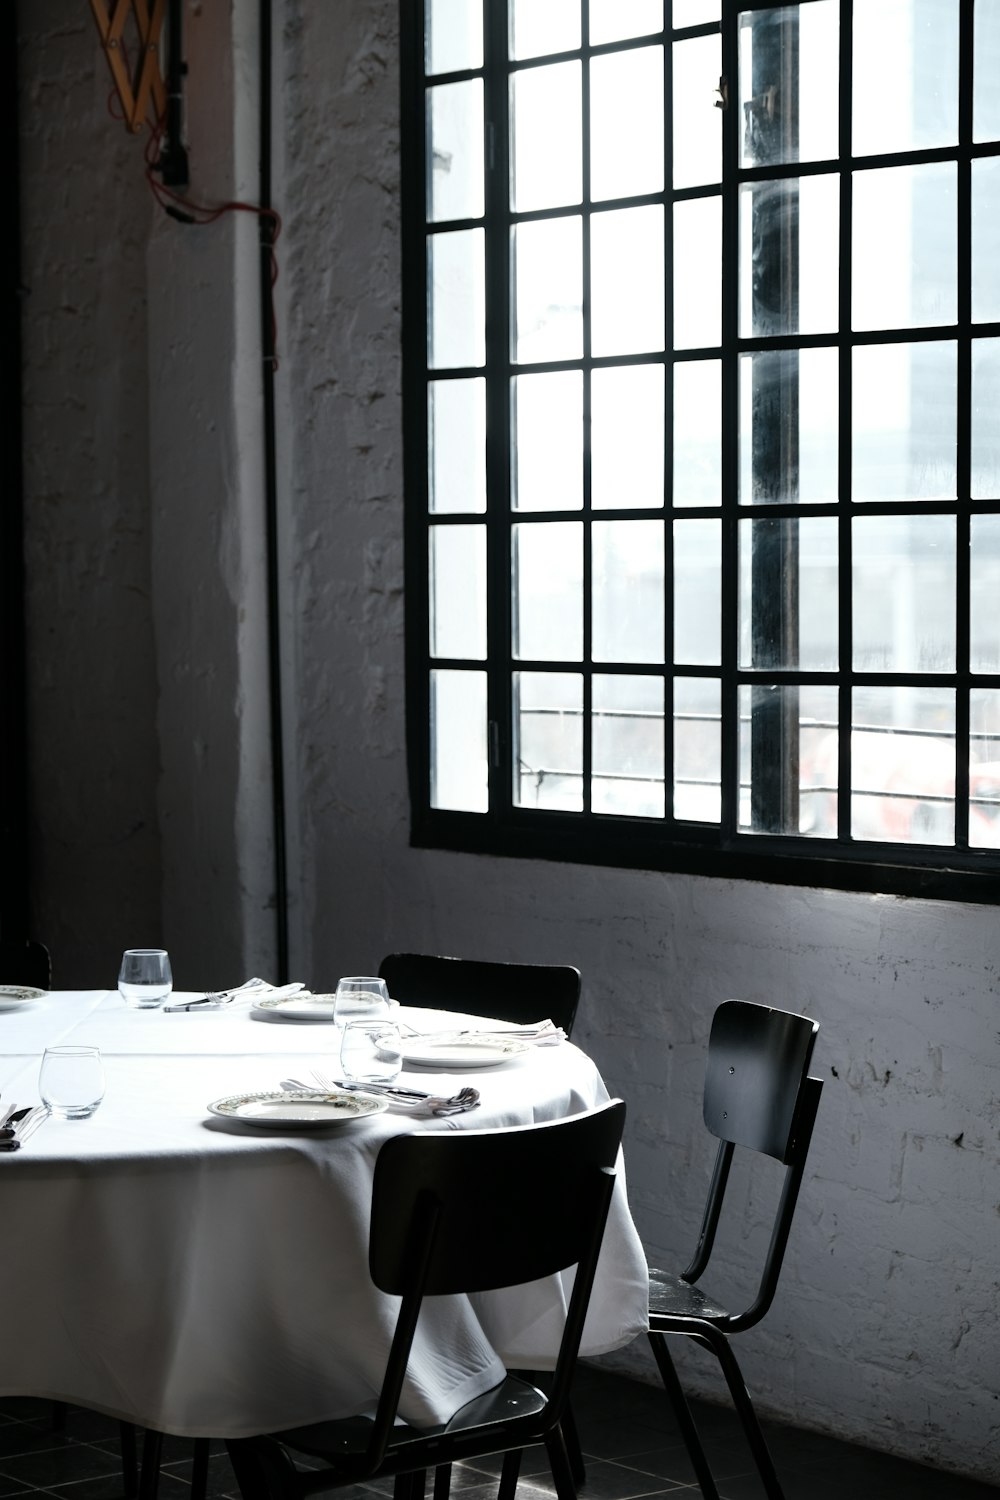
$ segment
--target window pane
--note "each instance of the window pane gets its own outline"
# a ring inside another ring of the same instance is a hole
[[[745,125],[742,134],[742,166],[760,166],[832,158],[838,154],[838,70],[839,40],[837,7],[833,0],[818,0],[814,3],[744,13],[740,18],[740,109]]]
[[[837,691],[834,687],[757,683],[739,688],[739,754],[740,776],[739,821],[740,830],[766,834],[800,834],[816,837],[835,838],[837,831]]]
[[[971,517],[970,561],[971,573],[970,668],[976,672],[1000,672],[1000,552],[1000,515]]]
[[[955,670],[955,518],[950,516],[917,515],[911,516],[870,516],[853,520],[853,663],[855,670],[877,672],[926,672]]]
[[[663,0],[589,0],[590,42],[596,44],[659,32],[664,26]],[[539,0],[531,0],[537,5]]]
[[[481,0],[426,0],[425,15],[425,65],[428,75],[481,67],[483,62],[483,34],[482,30],[483,10]]]
[[[593,523],[592,657],[595,661],[660,662],[664,653],[664,542],[662,521],[611,521]]]
[[[953,0],[868,0],[853,6],[853,149],[855,156],[954,145],[958,137],[958,53],[959,5]]]
[[[582,299],[581,222],[578,216],[520,224],[513,231],[514,272],[516,291],[515,336],[515,360],[519,363],[576,358],[582,354]]]
[[[970,696],[970,726],[971,730],[969,839],[971,847],[1000,848],[1000,692],[993,690],[974,690]]]
[[[675,43],[673,49],[673,186],[679,188],[719,182],[721,178],[721,110],[715,107],[718,101],[718,84],[721,71],[721,38],[716,34]]]
[[[513,545],[514,589],[513,607],[515,627],[514,654],[522,659],[549,660],[578,660],[582,657],[583,583],[582,525],[575,522],[553,522],[542,524],[521,524],[514,527]]]
[[[929,326],[954,322],[957,316],[956,167],[952,162],[863,171],[854,174],[852,320],[855,329]]]
[[[486,623],[486,530],[484,525],[432,526],[430,533],[430,651],[433,656],[440,657],[485,659],[487,642]]]
[[[674,253],[673,296],[674,349],[712,347],[721,344],[721,197],[709,197],[675,203],[673,218]]]
[[[891,344],[856,348],[853,353],[852,439],[853,495],[856,501],[949,499],[956,495],[956,344],[930,341],[913,344]]]
[[[483,229],[476,229],[431,235],[428,240],[428,274],[430,293],[428,325],[428,364],[434,368],[481,366],[485,361],[485,282]]]
[[[1000,158],[992,157],[972,162],[972,317],[975,322],[1000,321]]]
[[[547,0],[541,5],[537,0],[513,0],[511,11],[511,57],[520,59],[575,49],[580,46],[580,0]]]
[[[833,672],[838,666],[838,535],[836,518],[760,518],[739,523],[740,637],[740,668],[761,670],[792,669]]]
[[[673,371],[673,501],[676,506],[697,505],[718,505],[721,501],[721,363],[718,359],[678,362]]]
[[[675,522],[673,530],[674,562],[673,620],[674,624],[674,661],[690,665],[718,665],[721,660],[721,526],[717,520],[698,519]]]
[[[742,337],[768,337],[782,334],[830,332],[838,327],[838,282],[839,178],[827,174],[800,179],[794,178],[748,184],[740,189],[740,332]]]
[[[664,684],[661,677],[595,675],[593,682],[591,806],[594,812],[600,813],[662,818],[664,810]]]
[[[486,508],[485,448],[486,417],[485,412],[485,380],[478,378],[430,381],[428,389],[429,463],[429,509],[435,513],[458,512],[484,512]]]
[[[663,503],[664,469],[664,369],[658,364],[594,370],[592,377],[591,416],[591,449],[592,505],[596,508],[636,507],[660,507]]]
[[[664,269],[663,210],[659,205],[599,213],[593,216],[591,230],[592,351],[596,356],[664,349],[664,306],[663,291]]]
[[[511,81],[512,175],[512,206],[519,212],[580,202],[582,195],[581,63],[569,62],[546,67],[531,68],[515,73]]]
[[[836,501],[838,494],[838,351],[820,348],[744,355],[740,360],[740,502],[744,504],[799,500],[808,503]]]
[[[721,11],[721,0],[673,0],[672,15],[672,26],[677,29],[719,20]]]
[[[581,509],[583,496],[583,378],[579,371],[517,376],[512,382],[513,422],[511,466],[514,508],[521,510]]]
[[[971,477],[971,496],[977,499],[1000,498],[1000,339],[973,340],[972,349]]]
[[[583,698],[582,679],[578,674],[517,672],[513,681],[513,716],[516,740],[514,759],[514,803],[519,806],[581,812],[583,805],[583,740],[582,717]]]
[[[1000,139],[1000,94],[995,83],[1000,73],[1000,0],[976,0],[974,11],[974,67],[973,138],[977,143]]]
[[[663,184],[663,48],[654,46],[596,57],[590,62],[591,98],[591,197],[595,201],[661,191]]]
[[[946,844],[954,840],[954,783],[955,777],[954,692],[943,689],[889,687],[856,689],[853,696],[851,834],[856,839],[922,844]]]
[[[682,820],[718,823],[721,816],[721,749],[720,684],[714,679],[680,677],[674,683],[674,764],[673,817]]]
[[[488,811],[487,704],[487,680],[485,671],[431,670],[431,774],[430,805],[435,808],[480,812]]]
[[[430,173],[428,217],[433,221],[479,217],[484,211],[483,84],[480,79],[428,89],[427,105],[430,118]]]

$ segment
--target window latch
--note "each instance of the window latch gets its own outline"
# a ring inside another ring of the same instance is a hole
[[[715,91],[719,97],[714,101],[715,107],[724,110],[728,108],[729,102],[729,98],[728,81],[725,75],[720,76],[718,88]]]

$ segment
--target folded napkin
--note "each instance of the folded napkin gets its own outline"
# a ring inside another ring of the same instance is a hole
[[[518,1025],[514,1023],[491,1023],[484,1020],[484,1025],[435,1035],[436,1040],[473,1036],[484,1039],[517,1039],[535,1046],[555,1045],[567,1040],[566,1031],[556,1026],[550,1019],[529,1025]]]
[[[300,982],[277,986],[255,977],[234,988],[207,993],[186,1002],[165,1005],[162,1010],[170,1012],[213,1009],[231,1005],[248,1005],[265,996],[298,996],[307,997],[311,992]]]

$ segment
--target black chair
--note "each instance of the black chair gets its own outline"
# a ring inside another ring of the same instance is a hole
[[[580,997],[581,981],[580,971],[569,965],[532,964],[489,961],[407,953],[392,953],[383,959],[378,975],[386,981],[390,995],[404,1006],[415,1006],[480,1015],[524,1025],[549,1018],[570,1037]]]
[[[694,1260],[679,1276],[650,1269],[649,1339],[704,1496],[718,1500],[718,1491],[667,1345],[667,1335],[684,1335],[711,1351],[720,1363],[769,1500],[784,1499],[762,1431],[729,1339],[752,1327],[765,1316],[774,1298],[822,1090],[822,1080],[807,1076],[819,1025],[809,1018],[745,1002],[729,1001],[717,1008],[711,1029],[703,1107],[705,1126],[720,1142]],[[756,1294],[744,1311],[730,1312],[696,1284],[709,1266],[735,1146],[772,1157],[784,1165],[785,1173]]]
[[[376,1160],[370,1228],[369,1269],[378,1289],[402,1299],[375,1415],[313,1425],[226,1443],[244,1500],[277,1500],[394,1476],[396,1500],[421,1495],[427,1469],[448,1468],[454,1461],[503,1453],[499,1500],[513,1500],[522,1449],[540,1440],[545,1444],[559,1500],[575,1500],[576,1492],[561,1428],[614,1184],[614,1167],[626,1115],[624,1103],[615,1100],[599,1109],[561,1121],[505,1130],[407,1134],[385,1142]],[[420,1430],[394,1422],[423,1297],[487,1291],[534,1281],[576,1264],[577,1269],[551,1386],[547,1394],[510,1373],[496,1388],[466,1405],[443,1426]]]
[[[5,940],[0,943],[0,983],[35,987],[47,990],[51,988],[51,961],[49,951],[45,945],[36,941],[19,942],[11,940]]]

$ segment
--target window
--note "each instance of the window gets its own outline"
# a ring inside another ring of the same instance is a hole
[[[1000,0],[812,0],[769,6],[706,0],[407,0],[402,4],[408,713],[414,840],[420,844],[988,901],[1000,900],[1000,96]]]

